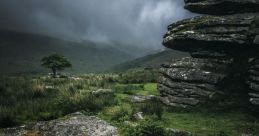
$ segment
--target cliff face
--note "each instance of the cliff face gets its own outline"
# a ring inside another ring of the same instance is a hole
[[[193,12],[206,14],[210,14],[180,21],[172,24],[168,26],[168,32],[164,35],[163,44],[167,47],[173,49],[190,53],[193,58],[186,58],[172,62],[171,64],[162,65],[160,71],[162,74],[158,88],[161,94],[163,102],[169,105],[180,107],[195,107],[209,102],[219,95],[228,97],[234,96],[240,99],[241,103],[248,103],[259,106],[259,54],[258,50],[259,40],[259,0],[185,0],[185,8]]]

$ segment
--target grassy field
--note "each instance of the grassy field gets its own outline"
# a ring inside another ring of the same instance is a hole
[[[69,113],[80,111],[87,115],[95,115],[111,123],[119,128],[121,135],[127,135],[140,124],[151,128],[155,126],[155,128],[175,128],[181,130],[188,131],[198,136],[237,136],[243,134],[250,134],[259,135],[259,119],[247,113],[233,110],[226,112],[210,112],[209,110],[191,111],[178,110],[164,105],[157,100],[151,100],[144,103],[134,103],[130,101],[131,95],[150,95],[159,96],[156,83],[152,82],[154,79],[150,78],[150,81],[133,82],[132,80],[125,81],[124,75],[116,74],[89,74],[78,77],[74,77],[59,79],[53,79],[46,77],[39,76],[29,77],[4,77],[0,78],[0,127],[2,128],[15,126],[34,121],[45,120],[49,120],[61,117]],[[143,112],[144,116],[147,121],[138,121],[132,116],[137,112]],[[106,89],[111,89],[112,93],[102,93],[98,95],[91,93],[101,88]],[[148,126],[154,124],[154,126]]]
[[[219,113],[215,113],[207,111],[175,111],[170,108],[163,106],[163,113],[161,121],[152,115],[147,115],[147,118],[154,118],[154,120],[160,123],[163,127],[170,128],[174,128],[190,132],[194,135],[201,136],[237,136],[243,134],[250,134],[259,135],[259,119],[247,113],[244,113],[240,111],[232,111]],[[135,84],[119,85],[124,87],[128,85],[137,86],[143,86],[143,89],[134,89],[130,90],[131,93],[126,94],[122,92],[117,92],[115,97],[119,100],[119,104],[111,107],[106,108],[101,112],[99,113],[99,117],[111,122],[119,127],[123,125],[123,122],[127,121],[131,121],[136,124],[139,121],[132,121],[130,118],[131,113],[136,105],[129,102],[129,95],[159,95],[156,87],[157,87],[156,83],[146,83],[144,84]],[[120,119],[116,120],[113,119],[114,116],[119,113],[125,113]]]

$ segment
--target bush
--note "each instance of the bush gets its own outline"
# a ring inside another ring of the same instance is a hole
[[[159,100],[157,99],[153,99],[148,102],[144,103],[143,103],[139,105],[140,111],[141,111],[146,114],[153,115],[155,115],[159,118],[157,119],[162,119],[162,115],[164,111],[163,106]]]
[[[114,86],[114,90],[116,90],[116,92],[121,93],[127,94],[130,95],[132,95],[136,93],[133,91],[138,90],[143,90],[144,89],[144,85],[142,84],[137,84],[131,85],[133,84],[126,85],[118,84],[120,85],[116,85]]]
[[[106,93],[101,95],[95,95],[88,92],[83,93],[77,92],[73,94],[67,93],[63,93],[56,101],[56,107],[62,111],[66,114],[82,110],[93,112],[95,112],[103,109],[104,107],[113,105],[117,103],[117,101],[115,98],[114,94],[110,93]]]
[[[131,114],[132,114],[132,110],[131,107],[126,107],[128,106],[120,105],[122,106],[118,106],[120,107],[116,110],[114,112],[111,119],[115,121],[117,121],[121,122],[125,121],[129,119]]]
[[[221,131],[217,133],[216,136],[229,136],[223,131]]]
[[[15,115],[7,113],[5,114],[6,113],[1,113],[0,116],[0,128],[11,127],[19,124],[16,119],[15,116]]]
[[[128,136],[166,136],[166,130],[158,123],[151,120],[143,120],[145,121],[141,121],[137,126],[133,127],[128,127],[123,130],[123,135]]]
[[[98,86],[90,86],[90,81],[94,82],[95,84],[99,84],[103,79],[96,75],[92,75],[89,79],[85,78],[73,79],[65,78],[67,79],[54,79],[43,77],[39,78],[31,77],[0,77],[0,127],[9,127],[25,123],[25,122],[47,120],[53,119],[73,112],[82,111],[86,111],[90,114],[97,111],[102,110],[104,107],[112,105],[117,103],[117,102],[113,93],[99,95],[95,95],[91,94],[88,90],[92,90],[96,88],[101,88]],[[99,79],[95,80],[92,79]]]
[[[157,71],[141,69],[131,69],[127,71],[120,75],[120,77],[119,82],[122,83],[141,83],[156,82],[158,78],[159,74]]]

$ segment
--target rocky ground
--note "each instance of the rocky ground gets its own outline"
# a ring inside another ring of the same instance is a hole
[[[66,116],[60,119],[49,121],[39,122],[19,127],[6,129],[1,133],[0,134],[2,136],[48,136],[94,136],[116,136],[118,132],[117,133],[117,128],[110,125],[106,122],[94,116],[86,116],[81,113],[77,112]]]

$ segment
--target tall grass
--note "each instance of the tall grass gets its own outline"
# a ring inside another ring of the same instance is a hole
[[[12,126],[17,125],[31,121],[46,120],[57,118],[63,115],[74,112],[79,111],[91,112],[91,114],[100,110],[107,106],[111,105],[116,104],[116,100],[113,93],[109,93],[100,95],[90,93],[98,88],[109,87],[109,82],[107,82],[108,78],[112,79],[115,77],[112,75],[88,75],[87,77],[76,78],[53,79],[46,77],[0,77],[0,127],[8,127]]]

